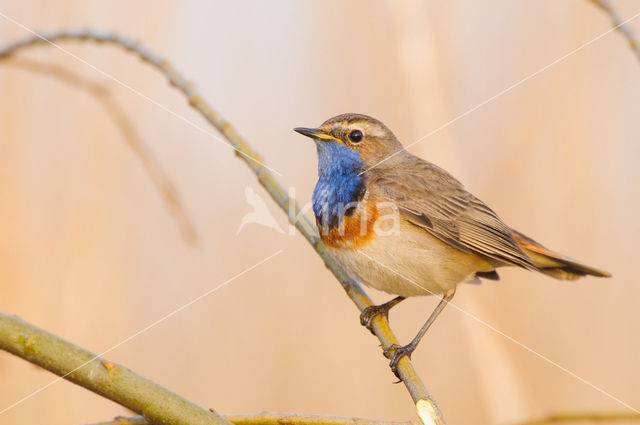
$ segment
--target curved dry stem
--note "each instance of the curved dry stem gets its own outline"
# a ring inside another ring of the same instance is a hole
[[[628,25],[624,25],[622,20],[610,0],[587,0],[591,3],[595,5],[605,12],[610,18],[613,27],[624,36],[627,41],[629,46],[636,56],[639,61],[640,59],[640,44],[634,33]]]
[[[383,421],[368,419],[318,415],[310,415],[286,413],[278,413],[265,412],[253,415],[220,415],[235,425],[416,425],[412,422],[401,422]],[[133,417],[117,417],[112,420],[90,424],[93,425],[150,425],[145,419],[139,416]]]
[[[127,145],[133,152],[142,165],[145,171],[160,194],[169,212],[178,223],[183,237],[188,244],[196,247],[198,243],[198,237],[195,227],[180,198],[179,193],[154,156],[151,150],[138,133],[135,127],[121,105],[119,105],[106,85],[91,81],[60,66],[26,59],[15,59],[7,64],[27,71],[53,77],[66,84],[77,88],[90,94],[98,101],[118,127]]]
[[[290,221],[310,243],[324,262],[326,266],[335,276],[351,299],[361,311],[365,308],[374,304],[358,283],[353,279],[332,256],[320,239],[315,226],[301,211],[295,200],[291,199],[258,154],[221,115],[208,104],[192,84],[167,61],[159,55],[132,39],[115,33],[92,30],[78,30],[64,29],[62,30],[32,35],[8,45],[0,50],[0,60],[8,57],[20,50],[36,45],[55,45],[55,42],[67,40],[89,41],[112,44],[123,48],[135,54],[143,61],[151,65],[164,74],[171,84],[184,94],[191,106],[199,112],[206,121],[218,130],[235,151],[236,155],[245,162],[257,177],[259,182],[287,215]],[[415,404],[418,415],[425,424],[444,424],[444,418],[436,403],[408,358],[403,356],[397,367],[398,374],[409,392]],[[372,323],[372,330],[380,341],[383,350],[398,342],[385,317],[377,316]]]

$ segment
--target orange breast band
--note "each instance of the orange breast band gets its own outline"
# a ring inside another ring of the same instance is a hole
[[[344,215],[338,225],[326,231],[321,231],[321,239],[326,245],[337,248],[356,249],[371,241],[375,234],[374,225],[378,217],[378,209],[374,203],[368,202],[363,206],[361,204],[351,216]]]

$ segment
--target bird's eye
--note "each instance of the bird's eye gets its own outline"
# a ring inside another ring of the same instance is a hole
[[[363,133],[359,130],[354,130],[350,132],[348,136],[349,140],[353,143],[358,143],[362,141],[363,137]]]

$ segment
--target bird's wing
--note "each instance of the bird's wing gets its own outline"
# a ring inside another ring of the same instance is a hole
[[[379,195],[386,201],[392,202],[397,206],[402,218],[423,229],[444,242],[462,251],[473,252],[507,263],[534,270],[539,269],[514,240],[511,229],[504,224],[494,212],[481,201],[465,190],[459,182],[445,171],[432,164],[413,156],[406,156],[401,165],[378,172],[371,176],[371,182],[376,188]]]

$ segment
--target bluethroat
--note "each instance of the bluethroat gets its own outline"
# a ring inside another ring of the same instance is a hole
[[[385,353],[395,374],[399,358],[411,355],[429,327],[453,296],[460,282],[477,282],[481,279],[500,280],[496,268],[506,266],[517,266],[563,280],[573,280],[583,276],[611,277],[609,273],[586,265],[548,249],[532,239],[504,224],[495,212],[464,188],[462,184],[446,171],[406,151],[391,131],[381,122],[369,116],[358,114],[344,114],[329,119],[317,128],[295,128],[296,132],[314,139],[317,149],[319,178],[312,197],[313,209],[323,242],[331,249],[335,257],[354,278],[369,286],[398,296],[387,303],[365,309],[361,315],[361,323],[370,328],[373,318],[379,314],[387,315],[391,308],[407,297],[421,295],[437,295],[442,299],[409,345],[388,347]]]

